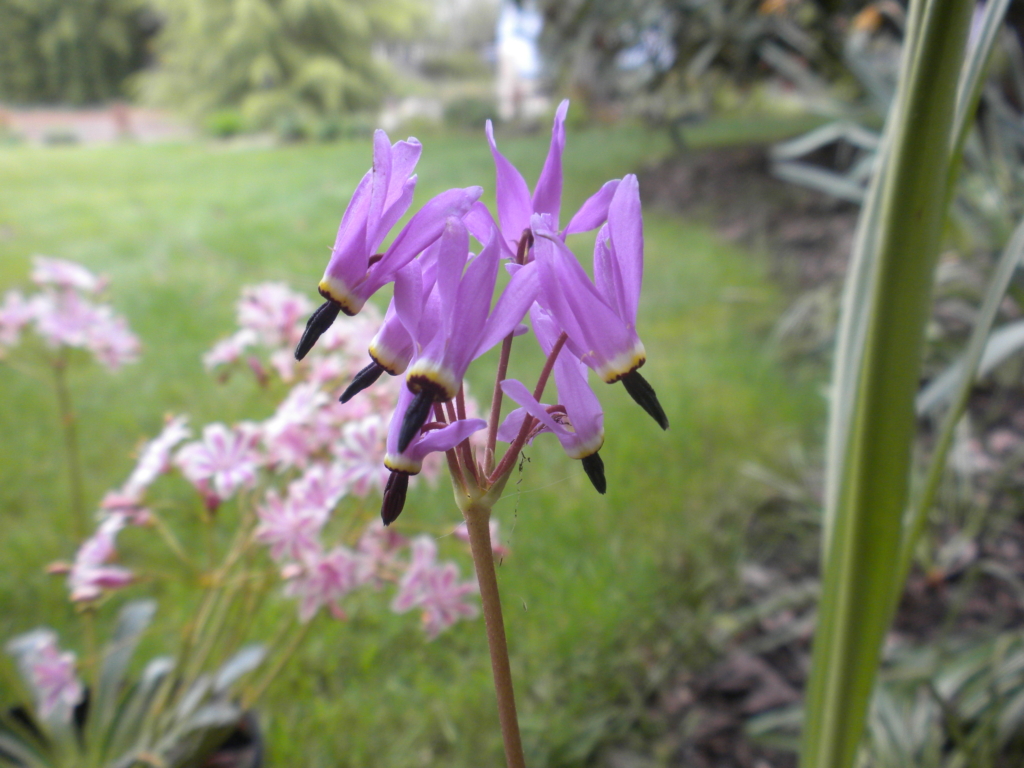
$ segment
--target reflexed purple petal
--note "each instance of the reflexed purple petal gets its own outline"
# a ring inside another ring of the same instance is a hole
[[[535,336],[545,356],[549,355],[562,330],[550,312],[535,303],[530,310],[530,316]]]
[[[554,370],[559,402],[565,407],[576,435],[579,447],[589,454],[599,449],[603,440],[603,412],[600,402],[588,384],[587,375],[588,368],[577,359],[568,354],[560,354],[555,363]]]
[[[463,189],[452,189],[438,195],[426,203],[403,228],[381,260],[370,268],[366,283],[360,291],[369,296],[392,279],[395,273],[436,240],[443,232],[448,216],[462,217],[473,203],[477,201],[482,193],[482,187],[471,187]]]
[[[473,358],[486,323],[494,291],[500,256],[500,247],[496,231],[491,241],[469,265],[459,285],[454,310],[455,321],[450,335],[445,357],[453,371],[460,379]]]
[[[423,283],[421,266],[417,261],[412,261],[398,272],[395,279],[393,303],[396,314],[410,336],[414,339],[420,340],[419,331],[423,305]]]
[[[370,241],[377,230],[376,225],[383,213],[388,191],[391,173],[391,143],[386,133],[382,129],[377,129],[374,134],[374,155],[372,173],[372,182],[368,215],[368,226],[366,246],[367,254],[371,256],[377,244]]]
[[[599,191],[589,198],[571,219],[563,234],[566,235],[590,231],[600,226],[607,221],[609,206],[620,183],[617,179],[606,182]]]
[[[480,340],[473,358],[480,356],[500,342],[519,325],[534,302],[539,292],[538,269],[536,263],[531,263],[516,271],[487,320]]]
[[[561,327],[568,335],[570,342],[575,345],[584,345],[585,352],[585,337],[581,326],[565,299],[563,292],[559,287],[557,281],[559,277],[555,269],[555,260],[558,255],[553,240],[549,238],[539,238],[535,244],[539,274],[540,291],[538,297],[538,303],[553,316]]]
[[[472,206],[463,219],[471,235],[483,246],[490,242],[492,230],[498,230],[498,226],[486,205],[478,201]],[[502,238],[502,258],[514,258],[514,254],[506,241]]]
[[[469,249],[468,231],[460,219],[450,217],[446,225],[444,232],[438,242],[437,269],[436,281],[441,310],[441,327],[445,337],[450,337],[453,331],[454,323],[461,320],[455,317],[459,284],[468,257]]]
[[[520,381],[512,379],[507,379],[501,382],[501,387],[504,393],[521,406],[532,416],[538,420],[561,441],[571,435],[566,428],[555,422],[544,406],[539,403]]]
[[[609,230],[621,291],[623,313],[622,318],[630,327],[635,327],[638,303],[642,284],[643,266],[643,226],[638,183],[635,175],[631,174],[624,177],[609,207]]]
[[[392,228],[405,213],[411,204],[413,199],[418,176],[412,175],[404,184],[394,202],[385,209],[379,220],[372,234],[368,239],[368,249],[371,255],[377,254],[382,242]]]
[[[548,154],[534,191],[532,206],[533,212],[550,214],[553,225],[557,230],[562,190],[562,155],[565,143],[565,130],[564,123],[569,104],[569,100],[563,100],[556,111],[553,123],[552,136]]]
[[[427,432],[407,449],[407,455],[416,460],[420,460],[428,454],[434,452],[446,451],[456,446],[472,434],[486,427],[488,423],[481,419],[465,419],[453,423],[441,429],[431,430]]]
[[[532,203],[528,186],[519,171],[498,150],[494,140],[492,123],[488,119],[485,130],[496,166],[496,199],[502,232],[510,243],[518,241],[523,231],[529,227],[532,210]]]
[[[399,318],[395,310],[395,302],[392,298],[380,329],[370,342],[370,353],[374,360],[385,368],[390,374],[395,375],[403,373],[411,360],[415,350],[413,339]]]
[[[371,173],[367,173],[356,188],[340,223],[330,259],[324,274],[340,280],[349,287],[361,280],[366,271],[368,254],[364,251],[371,180]]]
[[[595,286],[605,301],[619,316],[623,318],[624,305],[621,299],[621,280],[618,274],[618,269],[609,246],[608,228],[607,224],[600,229],[595,242],[593,266]]]
[[[634,345],[633,336],[624,323],[604,301],[574,256],[562,242],[545,238],[546,242],[555,246],[549,250],[545,246],[541,275],[542,290],[549,299],[549,309],[566,332],[586,350],[585,360],[589,360],[593,355],[610,360],[620,353],[630,351]]]
[[[422,146],[420,142],[411,136],[408,140],[398,142],[392,147],[391,168],[391,176],[385,208],[391,207],[401,194],[407,180],[412,174],[422,152]]]
[[[512,443],[516,438],[522,427],[523,422],[529,414],[522,408],[518,408],[509,413],[500,425],[497,434],[497,440],[508,443]],[[530,444],[531,440],[528,440],[526,444]]]

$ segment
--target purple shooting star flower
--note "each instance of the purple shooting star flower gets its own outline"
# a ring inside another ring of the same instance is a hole
[[[532,195],[524,178],[511,162],[498,151],[494,138],[492,123],[488,121],[485,129],[496,167],[496,200],[503,239],[502,244],[507,256],[524,250],[524,243],[531,230],[533,215],[540,215],[544,229],[558,233],[561,196],[563,183],[562,160],[566,137],[564,124],[570,101],[564,99],[559,106],[554,117],[551,141],[548,154]],[[586,232],[601,226],[607,218],[608,208],[620,180],[611,180],[583,204],[559,236],[564,240],[567,234]],[[485,237],[489,214],[479,203],[471,210],[465,221],[474,235],[483,242],[481,234]],[[520,261],[529,260],[526,253]]]
[[[439,424],[433,429],[422,429],[418,426],[416,432],[404,447],[400,447],[399,436],[408,411],[416,399],[413,393],[403,387],[388,431],[384,464],[392,472],[385,488],[381,512],[382,521],[385,526],[390,525],[400,514],[404,506],[409,477],[420,472],[425,456],[430,453],[448,450],[456,446],[475,432],[486,427],[486,422],[481,419],[464,419],[445,426]]]
[[[468,251],[468,232],[461,219],[450,217],[439,246],[436,285],[440,308],[437,315],[424,311],[419,290],[396,283],[396,310],[417,344],[418,352],[407,373],[407,386],[416,396],[407,413],[398,442],[400,451],[404,449],[426,420],[432,404],[449,400],[457,395],[469,364],[514,330],[536,298],[538,291],[536,268],[531,264],[518,269],[495,306],[489,314],[500,258],[499,233],[494,229],[486,248],[465,267]]]
[[[595,244],[594,263],[595,282],[591,282],[585,272],[557,234],[539,229],[535,247],[540,268],[541,295],[539,300],[568,334],[568,348],[607,383],[622,382],[630,395],[664,429],[668,429],[668,420],[651,386],[637,371],[646,362],[646,351],[636,332],[636,321],[643,270],[643,235],[638,184],[635,175],[626,176],[617,187],[609,207],[607,224],[599,233]],[[534,216],[535,227],[543,224]]]
[[[534,417],[540,423],[541,431],[549,431],[555,435],[570,458],[581,460],[584,469],[597,491],[603,495],[606,491],[604,467],[599,451],[604,442],[603,413],[600,402],[587,383],[587,367],[577,359],[563,350],[554,362],[554,374],[558,392],[559,406],[546,406],[538,402],[522,383],[511,378],[502,382],[502,391],[523,407],[509,414],[498,433],[498,438],[508,442],[513,441],[527,415]],[[531,316],[535,333],[546,355],[550,355],[560,332],[553,318],[541,308],[534,306]]]
[[[481,187],[448,190],[433,198],[405,225],[386,252],[377,252],[388,233],[410,206],[417,178],[412,173],[421,152],[421,144],[414,139],[391,145],[385,132],[377,130],[374,137],[374,163],[355,190],[340,224],[330,260],[318,288],[325,301],[312,315],[295,350],[296,359],[302,359],[341,312],[351,316],[357,314],[371,295],[394,279],[396,273],[438,238],[448,216],[465,214],[482,193]]]

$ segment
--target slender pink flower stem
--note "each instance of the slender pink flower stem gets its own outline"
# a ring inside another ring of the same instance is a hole
[[[464,473],[467,480],[471,480],[475,485],[479,485],[480,481],[476,466],[469,448],[468,439],[454,448],[464,468]],[[454,423],[460,418],[455,410],[455,406],[451,400],[444,403],[449,423]]]
[[[490,654],[499,719],[508,768],[526,768],[516,711],[515,697],[509,662],[508,650],[494,563],[489,524],[491,511],[488,507],[473,504],[464,510],[479,587]]]
[[[448,449],[445,453],[450,473],[459,490],[463,494],[468,494],[468,488],[465,477],[461,470],[455,449]],[[447,423],[445,416],[443,404],[438,403],[434,405],[435,416],[438,421],[442,423]]]
[[[503,340],[495,380],[488,423],[488,429],[483,466],[483,472],[485,476],[493,470],[498,428],[503,397],[501,382],[506,378],[514,334],[511,333]],[[525,264],[528,252],[533,244],[533,235],[531,230],[527,229],[523,233],[518,243],[515,264]]]
[[[84,501],[84,486],[77,430],[77,417],[74,411],[66,374],[67,362],[66,358],[62,356],[51,361],[55,379],[55,387],[64,439],[65,450],[69,476],[70,494],[70,504],[73,516],[73,532],[76,540],[82,540],[86,535],[87,522]]]
[[[505,474],[511,470],[533,426],[534,419],[526,418],[516,438],[504,455],[499,465],[487,479],[490,484],[494,483]],[[555,362],[567,339],[567,334],[563,331],[556,341],[543,367],[533,394],[538,403],[542,397]]]
[[[492,398],[488,424],[487,440],[484,457],[484,473],[490,473],[494,467],[494,457],[503,396],[503,392],[501,388],[501,382],[506,378],[512,344],[514,337],[511,333],[503,340],[499,359]]]

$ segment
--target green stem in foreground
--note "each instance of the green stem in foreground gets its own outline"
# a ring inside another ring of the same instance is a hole
[[[64,442],[65,453],[69,477],[70,502],[73,518],[73,532],[76,540],[80,541],[85,538],[88,529],[85,508],[85,496],[80,453],[77,432],[77,418],[75,413],[67,380],[67,360],[62,356],[52,361],[56,393]]]
[[[846,768],[853,764],[863,730],[889,614],[901,538],[903,514],[908,501],[911,448],[915,432],[914,396],[917,390],[924,331],[945,210],[955,93],[973,3],[966,0],[917,0],[910,15],[922,19],[914,45],[907,48],[891,129],[887,170],[881,192],[877,237],[877,262],[872,279],[864,349],[853,393],[854,405],[827,562],[806,705],[801,761],[803,768]]]
[[[482,603],[498,708],[498,713],[508,768],[526,768],[516,711],[515,697],[509,662],[508,651],[494,562],[489,523],[491,512],[489,507],[470,504],[463,511],[467,525]]]

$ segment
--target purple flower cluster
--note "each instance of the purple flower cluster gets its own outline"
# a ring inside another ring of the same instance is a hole
[[[105,279],[98,277],[82,266],[71,261],[35,256],[30,279],[38,286],[38,291],[28,296],[13,290],[7,292],[0,304],[0,359],[21,342],[21,333],[30,327],[50,349],[77,348],[90,352],[107,368],[114,370],[137,359],[140,348],[139,340],[130,330],[124,318],[114,312],[110,306],[96,301],[106,286]]]
[[[382,130],[374,138],[374,165],[358,186],[343,217],[329,264],[318,288],[325,301],[311,316],[294,352],[301,361],[341,314],[356,315],[377,290],[393,282],[393,296],[381,326],[368,345],[370,363],[357,373],[340,399],[344,404],[386,374],[404,377],[389,430],[384,464],[390,472],[382,508],[383,523],[390,524],[403,509],[409,477],[418,473],[425,457],[434,452],[447,452],[452,469],[472,477],[462,481],[486,489],[511,469],[509,461],[492,467],[494,438],[508,441],[513,460],[520,446],[539,432],[553,432],[571,458],[579,459],[598,492],[605,492],[604,468],[598,453],[604,442],[602,409],[587,380],[591,369],[606,383],[622,382],[630,395],[666,430],[669,424],[653,389],[638,371],[647,358],[636,324],[643,269],[643,236],[639,186],[633,174],[606,183],[560,228],[567,100],[556,111],[548,156],[532,193],[519,171],[498,151],[490,121],[485,131],[495,161],[497,218],[480,202],[481,188],[453,189],[432,199],[410,219],[384,254],[377,252],[385,236],[409,206],[416,178],[412,173],[422,148],[414,138],[392,145]],[[511,338],[526,331],[523,321],[529,315],[537,341],[549,360],[535,391],[499,372],[491,422],[469,417],[461,403],[464,377],[471,362],[501,343],[505,362]],[[565,244],[566,235],[596,230],[592,280]],[[544,380],[553,369],[560,402],[541,404]],[[520,405],[499,428],[500,398],[503,392]],[[471,436],[487,428],[489,434],[482,461],[478,460]],[[495,300],[502,260],[511,278]],[[477,254],[470,250],[470,236],[482,246]]]

